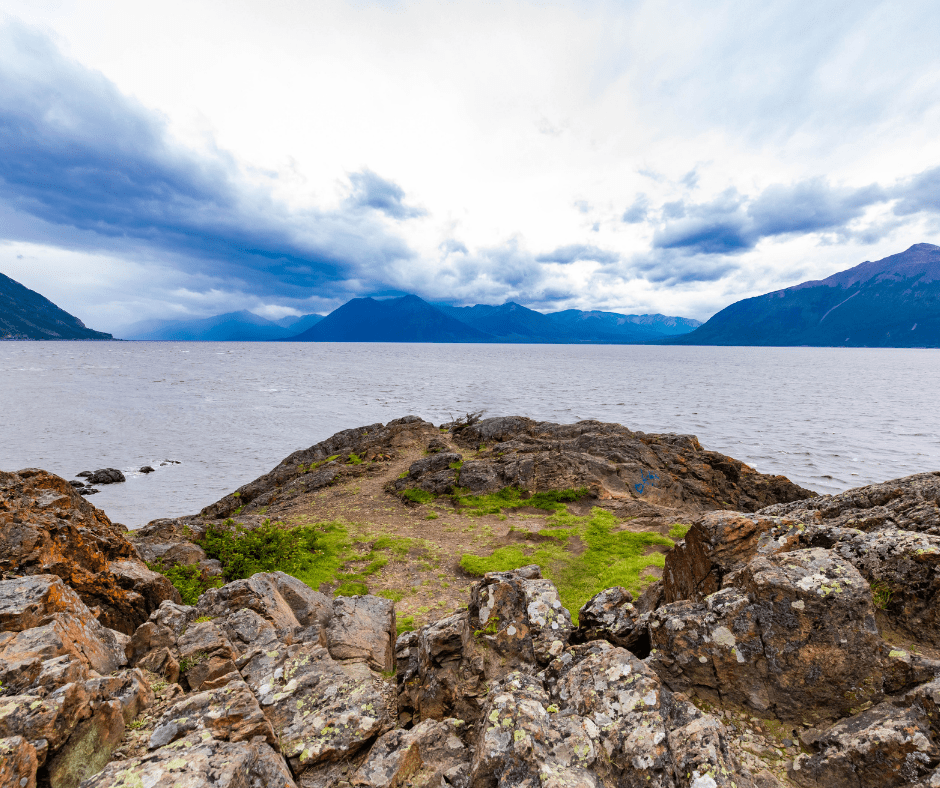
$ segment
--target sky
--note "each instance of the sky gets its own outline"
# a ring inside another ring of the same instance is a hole
[[[5,0],[0,7],[0,270],[100,330],[115,331],[140,319],[201,317],[245,308],[270,318],[329,311],[352,297],[414,294],[454,305],[514,301],[544,312],[572,308],[707,318],[734,301],[830,274],[926,242],[940,244],[940,6],[934,0],[895,2],[668,0],[549,2],[291,0],[163,0],[159,4],[104,0]]]

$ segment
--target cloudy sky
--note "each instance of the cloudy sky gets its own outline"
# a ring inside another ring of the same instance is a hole
[[[143,318],[202,316],[244,308],[272,318],[331,309],[353,296],[406,293],[456,304],[519,302],[542,311],[570,308],[674,314],[704,319],[735,300],[831,273],[923,242],[940,243],[940,8],[935,0],[876,2],[838,0],[549,2],[283,0],[163,0],[159,3],[95,0],[4,0],[0,14],[0,271],[47,296],[94,327],[110,331]]]

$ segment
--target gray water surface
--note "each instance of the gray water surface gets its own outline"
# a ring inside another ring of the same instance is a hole
[[[519,415],[566,423],[590,418],[621,423],[637,431],[695,433],[705,447],[733,456],[766,473],[780,473],[815,491],[830,492],[940,468],[940,350],[886,349],[308,343],[0,342],[0,470],[41,467],[70,479],[83,470],[116,466],[128,475],[127,483],[103,487],[91,500],[114,520],[135,528],[156,517],[193,513],[273,467],[292,451],[312,445],[339,430],[416,414],[437,424],[470,411],[485,410],[488,415]],[[158,470],[149,476],[134,473],[148,463]],[[160,466],[168,458],[182,464]]]

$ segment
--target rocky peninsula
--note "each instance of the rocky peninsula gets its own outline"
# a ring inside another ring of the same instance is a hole
[[[139,786],[321,786],[325,788],[622,788],[940,786],[940,471],[823,497],[702,447],[693,436],[645,434],[595,420],[562,426],[518,417],[481,420],[472,415],[439,428],[414,416],[344,431],[285,459],[275,469],[189,517],[157,520],[132,533],[112,522],[66,481],[36,468],[0,474],[0,788]]]

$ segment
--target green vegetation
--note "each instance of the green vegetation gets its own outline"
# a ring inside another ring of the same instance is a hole
[[[200,623],[209,622],[213,620],[211,616],[198,616],[194,621],[194,623]]]
[[[322,460],[309,463],[306,467],[302,462],[298,466],[298,473],[308,473],[317,469],[323,465],[338,459],[340,455],[332,455]]]
[[[197,604],[199,597],[208,589],[221,587],[223,580],[218,576],[212,576],[204,569],[197,565],[173,565],[165,568],[162,561],[148,563],[148,568],[165,576],[179,592],[184,604],[193,606]]]
[[[670,527],[669,536],[674,540],[683,539],[691,528],[691,524],[675,523]]]
[[[409,471],[403,471],[403,472],[399,474],[397,478],[400,480],[401,479],[407,478],[409,475]]]
[[[388,589],[389,590],[381,590],[377,595],[397,603],[401,601],[405,597],[404,592],[401,591]]]
[[[128,727],[133,730],[140,730],[146,727],[147,721],[145,717],[138,717],[129,723]]]
[[[203,652],[198,652],[188,657],[182,657],[179,661],[180,674],[182,675],[186,673],[194,667],[207,659],[208,655]]]
[[[577,501],[589,495],[588,488],[556,490],[536,493],[527,498],[522,497],[523,491],[516,487],[508,487],[496,493],[484,495],[470,495],[459,492],[452,496],[455,504],[458,508],[467,509],[469,514],[479,516],[500,514],[502,510],[531,507],[559,513],[566,511],[564,503]]]
[[[416,488],[410,488],[401,492],[401,497],[408,501],[418,504],[425,504],[434,500],[435,496],[429,492]]]
[[[358,465],[362,463],[363,459],[354,453],[350,453],[347,462],[348,465]]]
[[[439,514],[432,512],[427,515],[426,515],[424,519],[427,520],[435,520],[439,518]]]
[[[247,578],[258,572],[281,571],[294,575],[308,568],[319,549],[320,533],[316,527],[304,526],[290,529],[266,519],[257,529],[247,529],[228,518],[222,526],[210,526],[205,535],[199,542],[209,557],[221,561],[226,580]]]
[[[415,630],[415,624],[414,615],[406,616],[397,618],[397,634],[400,635],[404,632]]]
[[[654,532],[614,531],[618,520],[608,511],[595,507],[589,517],[578,517],[570,514],[562,507],[548,521],[553,528],[540,530],[539,537],[550,539],[533,546],[513,545],[501,547],[487,557],[465,553],[460,560],[461,567],[470,574],[481,576],[490,571],[508,571],[530,564],[539,564],[545,576],[557,585],[562,603],[572,614],[572,618],[577,622],[577,612],[584,603],[600,590],[618,585],[623,586],[636,595],[653,577],[640,575],[647,566],[664,567],[664,554],[656,552],[646,554],[649,549],[658,545],[672,546],[674,541]],[[573,548],[578,542],[585,549],[578,555]]]
[[[876,608],[883,610],[887,608],[893,594],[893,591],[889,585],[883,582],[879,581],[871,584],[871,590],[874,604]]]
[[[464,461],[461,460],[450,463],[448,467],[451,469],[458,470],[462,468],[463,462]]]

